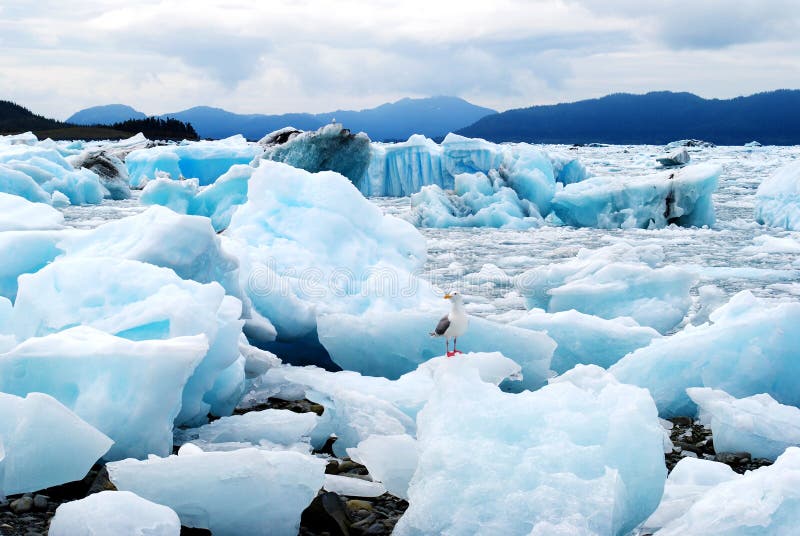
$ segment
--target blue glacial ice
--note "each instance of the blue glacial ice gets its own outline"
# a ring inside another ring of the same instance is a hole
[[[788,535],[795,534],[800,523],[800,487],[796,484],[800,478],[800,448],[792,447],[777,459],[774,465],[751,471],[714,486],[695,501],[685,514],[670,522],[657,532],[657,536],[680,536],[690,534],[723,534],[727,536]]]
[[[0,193],[19,196],[31,202],[51,204],[51,196],[38,185],[29,175],[0,163]]]
[[[208,351],[184,388],[181,411],[176,420],[176,425],[204,423],[209,413],[219,414],[211,410],[211,401],[215,399],[216,383],[229,367],[235,367],[244,374],[243,363],[239,363],[239,342],[242,326],[240,300],[226,295],[224,289],[216,282],[204,284],[179,278],[172,270],[137,261],[105,257],[67,257],[54,261],[36,273],[21,276],[12,321],[14,333],[19,340],[48,335],[76,325],[86,325],[129,340],[167,339],[181,336],[204,335],[208,341]]]
[[[610,320],[572,310],[564,311],[550,314],[540,309],[532,309],[523,316],[513,321],[510,325],[547,333],[557,344],[550,367],[556,373],[561,374],[571,369],[578,364],[593,364],[607,368],[635,349],[646,346],[654,339],[660,338],[660,334],[652,328],[639,325],[629,318],[617,318]]]
[[[393,309],[413,307],[435,298],[430,286],[416,277],[413,272],[422,268],[426,255],[424,239],[411,224],[383,214],[381,210],[364,198],[347,178],[334,172],[311,173],[272,161],[262,161],[251,177],[247,202],[236,210],[225,233],[226,247],[238,257],[240,264],[240,281],[257,313],[269,319],[277,329],[279,340],[287,341],[311,339],[316,343],[316,315],[328,312],[363,313],[371,306]]]
[[[210,529],[215,536],[261,535],[266,536],[297,536],[302,511],[309,505],[324,482],[325,460],[294,452],[278,452],[250,448],[226,452],[198,452],[194,449],[180,449],[179,454],[163,458],[152,457],[146,461],[126,460],[107,464],[109,478],[118,489],[133,492],[146,499],[172,508],[178,515],[183,526]]]
[[[770,176],[764,179],[758,187],[756,194],[755,217],[757,222],[765,225],[793,230],[800,230],[800,162],[794,162],[779,169]]]
[[[527,270],[515,278],[515,284],[525,298],[528,307],[543,309],[551,313],[573,310],[607,319],[630,317],[640,325],[652,327],[662,333],[667,333],[681,323],[692,304],[690,290],[698,280],[695,272],[673,265],[659,266],[664,261],[663,247],[656,245],[634,246],[624,241],[593,250],[581,249],[575,257],[564,262],[550,264]]]
[[[173,423],[181,408],[181,394],[187,381],[208,350],[207,338],[201,335],[161,340],[133,341],[116,337],[87,326],[80,326],[39,338],[27,339],[11,350],[0,355],[0,392],[23,396],[35,392],[46,393],[60,402],[88,423],[115,441],[104,458],[108,460],[135,457],[143,458],[150,454],[165,455],[172,451]]]
[[[683,226],[712,226],[716,220],[712,195],[717,188],[722,168],[714,164],[704,163],[687,167],[677,171],[666,171],[646,176],[632,178],[618,175],[608,176],[596,176],[578,183],[569,185],[555,193],[552,202],[553,213],[565,224],[577,227],[620,228],[660,228],[672,224]]]
[[[363,464],[368,470],[373,479],[382,483],[388,492],[398,497],[408,500],[408,486],[419,464],[416,442],[415,438],[407,434],[389,435],[379,435],[375,434],[368,437],[359,443],[357,447],[347,448],[347,453],[353,461]]]
[[[519,379],[521,366],[498,353],[489,353],[468,353],[453,359],[441,357],[432,359],[422,364],[415,370],[393,380],[381,377],[364,376],[352,371],[329,372],[316,367],[296,367],[287,365],[270,369],[244,398],[243,407],[255,406],[270,397],[292,400],[305,398],[322,405],[325,409],[312,435],[312,444],[319,449],[333,433],[338,437],[332,448],[338,456],[345,456],[348,448],[355,447],[372,435],[415,434],[415,417],[436,388],[433,378],[436,371],[466,368],[477,372],[484,382],[499,384],[508,379]]]
[[[657,509],[646,521],[642,527],[643,533],[653,533],[665,525],[682,516],[713,487],[724,482],[732,481],[740,477],[731,467],[719,462],[689,457],[685,457],[678,462],[668,476],[664,489],[664,493]]]
[[[57,509],[48,531],[48,536],[96,536],[100,534],[138,536],[179,536],[181,529],[180,521],[176,513],[168,507],[146,500],[128,491],[102,491],[82,499],[61,504]]]
[[[700,421],[712,430],[715,452],[748,452],[755,458],[763,458],[774,460],[790,446],[800,446],[800,408],[780,404],[767,394],[759,394],[739,399],[732,397],[723,391],[707,388],[689,388],[686,393],[698,405]]]
[[[695,415],[697,407],[685,392],[688,387],[706,387],[722,390],[738,398],[764,393],[768,394],[781,403],[795,406],[800,405],[800,359],[800,334],[795,328],[800,322],[800,302],[771,303],[755,297],[748,291],[743,291],[731,299],[729,303],[710,314],[710,323],[695,327],[691,326],[671,336],[655,340],[648,346],[632,352],[609,369],[620,381],[644,387],[650,390],[662,416]]]
[[[160,176],[167,176],[176,180],[183,178],[196,178],[202,186],[211,184],[236,164],[248,164],[263,154],[263,149],[257,144],[248,142],[240,134],[223,140],[191,142],[186,141],[176,145],[174,144],[135,150],[128,154],[125,160],[132,188],[142,188],[147,182]]]
[[[65,233],[60,231],[2,231],[0,235],[0,251],[3,261],[0,265],[0,295],[13,301],[16,296],[18,285],[18,277],[22,274],[35,272],[64,252],[58,246]],[[0,204],[2,204],[2,194],[0,194]]]
[[[317,318],[319,339],[335,363],[345,369],[359,372],[366,375],[395,379],[416,369],[421,363],[445,353],[445,342],[443,338],[434,338],[429,335],[447,309],[440,307],[439,311],[423,312],[407,311],[360,315],[337,314],[323,315]],[[523,381],[515,383],[515,388],[536,389],[545,384],[549,375],[550,364],[556,344],[543,333],[490,321],[479,317],[470,317],[469,330],[458,341],[458,348],[465,352],[484,352],[497,351],[521,365]]]
[[[435,377],[437,388],[417,418],[419,463],[408,489],[410,506],[394,530],[396,535],[429,534],[573,534],[624,535],[646,519],[657,507],[665,483],[664,436],[653,401],[646,390],[622,384],[597,366],[579,366],[538,391],[508,394],[481,380],[473,370],[443,367]]]
[[[4,494],[14,494],[30,492],[82,479],[93,465],[109,450],[113,441],[78,416],[51,396],[37,392],[30,393],[24,398],[7,393],[5,388],[0,393],[0,501]],[[4,370],[3,375],[11,374]],[[0,354],[0,362],[4,359]]]
[[[68,162],[77,169],[85,168],[96,174],[108,192],[107,197],[114,200],[123,200],[131,197],[131,191],[129,185],[130,180],[125,164],[119,157],[114,155],[113,146],[103,150],[96,150],[88,149],[77,155],[67,157]]]
[[[163,205],[178,213],[205,216],[210,218],[216,231],[222,231],[229,225],[231,217],[236,208],[247,201],[248,182],[254,168],[248,165],[234,165],[211,185],[200,189],[197,180],[191,179],[177,181],[165,178],[159,178],[149,182],[144,188],[140,200],[143,205]]]
[[[265,146],[263,158],[284,163],[314,173],[322,171],[333,171],[341,174],[350,179],[354,184],[358,185],[370,164],[370,140],[365,133],[353,134],[339,123],[330,123],[316,131],[300,132],[290,129],[284,129],[268,134],[259,143]],[[279,139],[287,141],[283,143],[276,143]]]

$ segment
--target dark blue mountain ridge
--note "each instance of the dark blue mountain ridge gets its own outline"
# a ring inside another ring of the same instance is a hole
[[[126,121],[132,119],[145,119],[147,116],[143,113],[129,106],[122,104],[108,104],[110,105],[97,106],[91,107],[77,112],[68,118],[65,122],[76,125],[110,125]]]
[[[240,133],[250,140],[259,139],[269,132],[288,126],[304,130],[314,130],[335,119],[354,132],[365,131],[374,141],[405,140],[411,135],[417,133],[436,138],[475,122],[482,117],[497,112],[491,109],[474,105],[457,97],[438,96],[427,98],[405,98],[393,103],[386,103],[375,108],[360,110],[342,110],[319,114],[295,113],[274,115],[258,114],[238,114],[218,108],[200,106],[174,113],[162,114],[161,118],[174,118],[191,124],[202,138],[223,138]]]
[[[690,93],[662,91],[636,95],[624,93],[613,94],[600,98],[553,105],[545,105],[511,110],[482,118],[472,125],[457,131],[460,135],[483,138],[494,142],[519,141],[538,143],[558,143],[661,144],[680,139],[700,139],[723,145],[739,145],[755,139],[763,144],[782,145],[800,144],[800,90],[778,90],[730,99],[706,99]]]

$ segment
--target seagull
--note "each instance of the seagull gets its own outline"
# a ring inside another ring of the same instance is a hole
[[[434,337],[440,337],[444,336],[446,340],[446,356],[451,357],[462,352],[456,350],[457,338],[465,333],[467,329],[469,320],[467,313],[464,308],[463,299],[459,292],[454,292],[445,294],[444,299],[450,299],[452,304],[451,312],[440,319],[435,329],[430,335]],[[450,338],[454,339],[453,351],[449,351],[449,343]]]

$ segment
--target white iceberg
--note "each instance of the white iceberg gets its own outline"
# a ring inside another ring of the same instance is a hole
[[[64,503],[58,507],[49,527],[48,536],[96,536],[101,534],[135,536],[179,536],[181,529],[180,520],[173,510],[165,506],[151,502],[127,491],[102,491],[80,500]]]
[[[696,275],[691,271],[675,266],[658,266],[663,262],[664,252],[660,245],[633,246],[624,242],[593,250],[581,249],[574,259],[529,269],[515,278],[515,285],[525,297],[528,307],[543,309],[551,313],[573,310],[603,318],[632,317],[639,325],[651,327],[665,334],[678,325],[688,313],[692,303],[689,293],[696,281]]]
[[[672,336],[655,340],[648,346],[634,351],[609,369],[620,381],[649,389],[663,417],[695,415],[696,407],[686,393],[688,387],[706,387],[723,390],[736,397],[745,397],[765,392],[782,404],[800,406],[800,377],[797,373],[797,363],[800,356],[800,335],[795,327],[800,323],[800,302],[771,303],[756,298],[748,291],[742,291],[710,315],[711,324],[688,328]]]
[[[366,375],[395,379],[414,370],[422,363],[434,357],[443,355],[444,338],[433,338],[429,335],[445,311],[425,313],[407,311],[361,315],[333,314],[321,316],[317,318],[319,339],[335,363],[344,369],[356,371]],[[458,340],[458,348],[465,352],[484,352],[497,351],[521,365],[523,380],[517,388],[536,389],[545,384],[549,374],[551,360],[556,344],[546,334],[486,320],[478,317],[470,317],[469,331]]]
[[[759,394],[739,399],[732,397],[723,391],[707,388],[689,388],[686,393],[698,405],[700,421],[712,429],[715,452],[748,452],[755,458],[763,458],[774,460],[791,446],[800,446],[800,408],[780,404],[767,394]]]
[[[384,494],[387,490],[382,483],[364,480],[358,478],[338,475],[326,474],[323,488],[327,491],[350,497],[377,497]]]
[[[399,219],[384,215],[380,209],[365,199],[346,177],[332,172],[311,173],[276,162],[262,161],[251,177],[247,202],[236,210],[224,235],[228,240],[225,245],[239,257],[241,285],[246,290],[256,312],[270,320],[277,329],[279,341],[309,340],[316,344],[316,317],[318,313],[335,312],[361,313],[372,307],[394,310],[418,306],[426,297],[432,299],[433,293],[429,286],[412,273],[423,266],[426,256],[425,240],[413,226]]]
[[[86,326],[79,326],[45,337],[27,339],[10,351],[0,354],[0,392],[23,396],[33,392],[46,393],[60,402],[84,420],[114,440],[114,444],[103,458],[110,460],[128,457],[145,457],[149,454],[164,455],[171,452],[173,423],[181,407],[181,394],[186,383],[208,350],[207,338],[203,335],[151,341],[132,341],[116,337]]]
[[[794,162],[779,169],[773,174],[761,182],[756,193],[756,199],[755,218],[758,223],[774,227],[780,227],[790,230],[800,230],[800,162]]]
[[[727,536],[774,535],[790,535],[795,533],[800,522],[800,487],[796,484],[800,478],[800,449],[792,447],[777,459],[774,465],[747,472],[742,476],[716,485],[694,502],[685,514],[664,526],[657,534],[661,536],[681,536],[691,534],[723,534]]]
[[[409,488],[409,508],[397,524],[394,534],[548,534],[560,526],[563,534],[625,535],[645,519],[657,508],[666,476],[663,448],[664,436],[654,404],[646,390],[621,384],[597,366],[579,366],[538,391],[509,395],[480,380],[474,370],[440,369],[436,375],[437,388],[417,418],[419,463]]]
[[[51,396],[37,392],[30,393],[24,398],[0,391],[0,500],[4,494],[15,494],[36,491],[83,478],[92,466],[109,450],[113,441],[78,416]],[[0,353],[0,364],[4,358]]]
[[[642,177],[598,176],[570,185],[555,193],[552,202],[553,211],[563,223],[576,227],[619,228],[660,228],[671,224],[700,227],[714,225],[715,214],[712,196],[717,187],[721,169],[719,165],[705,163],[686,167],[677,171],[666,171]]]
[[[57,229],[63,227],[64,218],[62,213],[48,205],[40,202],[32,202],[20,196],[0,192],[0,231],[38,230]]]
[[[662,499],[656,511],[647,519],[642,528],[644,533],[651,533],[685,514],[693,504],[703,497],[705,493],[718,484],[741,478],[729,466],[718,462],[688,457],[684,457],[677,463],[667,478]]]
[[[178,515],[183,526],[208,529],[216,536],[260,535],[267,536],[297,536],[302,511],[309,505],[324,483],[325,460],[294,452],[272,452],[253,448],[224,452],[197,452],[192,450],[164,458],[153,457],[145,461],[127,460],[107,464],[110,479],[118,489],[133,492],[146,499],[172,508]]]
[[[509,325],[544,332],[556,342],[556,346],[550,368],[558,374],[564,373],[578,364],[596,364],[606,369],[634,350],[648,345],[652,340],[660,337],[659,333],[650,327],[640,326],[629,318],[618,318],[610,320],[572,310],[564,311],[551,314],[539,309],[531,309],[523,316],[514,321]]]
[[[656,161],[664,167],[681,166],[689,163],[691,159],[686,147],[681,147],[675,149],[666,155],[656,157]]]
[[[59,259],[35,273],[21,276],[12,321],[15,334],[19,340],[51,334],[76,325],[86,325],[129,340],[167,339],[182,336],[203,334],[208,340],[209,350],[184,388],[181,411],[175,424],[198,424],[206,421],[207,413],[212,413],[211,402],[215,396],[215,384],[229,367],[244,368],[237,361],[239,357],[239,341],[243,323],[240,319],[241,305],[238,299],[226,295],[224,289],[216,282],[204,284],[181,279],[172,270],[137,261],[104,257],[90,258],[68,256]],[[244,389],[242,377],[239,394]]]
[[[390,494],[408,500],[408,487],[419,462],[416,441],[413,437],[407,434],[397,435],[371,435],[359,443],[357,447],[347,449],[347,453],[353,461],[364,465],[373,479],[382,483]]]

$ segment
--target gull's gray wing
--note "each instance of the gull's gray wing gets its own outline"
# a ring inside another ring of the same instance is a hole
[[[446,315],[441,318],[436,327],[434,331],[431,335],[443,336],[450,325],[449,315]]]

